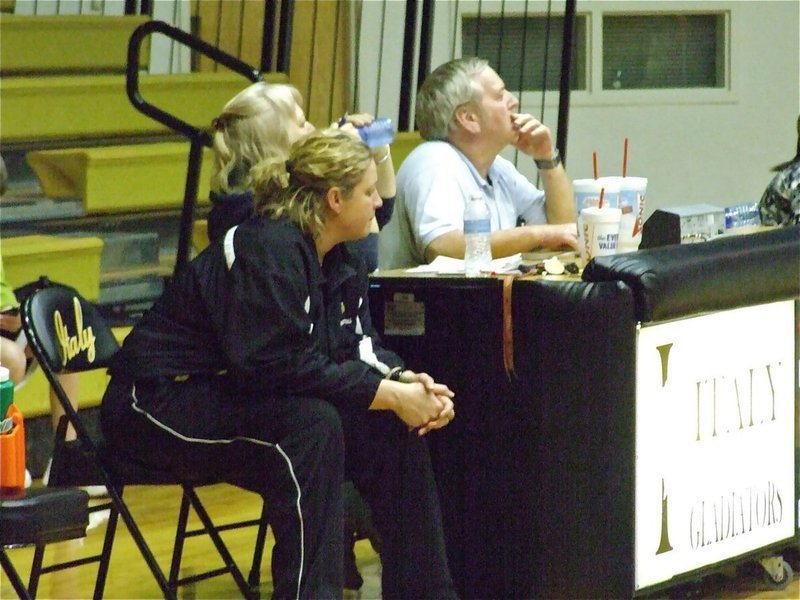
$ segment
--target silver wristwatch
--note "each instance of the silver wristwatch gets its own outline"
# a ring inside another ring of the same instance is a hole
[[[534,159],[536,165],[539,170],[547,170],[552,169],[556,167],[561,164],[561,157],[558,148],[555,148],[554,151],[553,156],[550,160],[542,159]]]

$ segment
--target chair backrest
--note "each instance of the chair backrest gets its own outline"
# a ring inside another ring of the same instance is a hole
[[[65,413],[66,418],[76,431],[77,437],[84,449],[96,453],[96,446],[59,380],[59,373],[75,373],[108,367],[119,346],[110,327],[99,313],[96,307],[85,299],[75,289],[65,285],[46,282],[23,300],[21,309],[23,329],[31,349]],[[66,432],[66,424],[63,419],[57,431],[57,438],[61,438]]]
[[[94,305],[85,299],[73,288],[58,284],[52,284],[47,287],[38,290],[25,299],[22,306],[22,325],[32,350],[45,373],[78,372],[108,367],[119,346],[111,328]]]

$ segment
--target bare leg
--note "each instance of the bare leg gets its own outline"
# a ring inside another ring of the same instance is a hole
[[[9,369],[10,374],[10,378],[15,384],[20,382],[23,378],[25,374],[26,364],[26,360],[24,352],[14,341],[5,337],[0,337],[0,364]]]
[[[79,381],[79,377],[77,373],[72,373],[68,374],[62,374],[58,376],[60,384],[68,396],[73,407],[78,411]],[[64,410],[54,390],[50,388],[51,415],[53,430],[56,430],[61,417],[64,415]],[[76,433],[71,425],[67,427],[66,440],[69,441],[76,439]]]

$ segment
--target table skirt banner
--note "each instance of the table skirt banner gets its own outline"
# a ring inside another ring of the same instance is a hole
[[[635,590],[667,581],[672,578],[794,537],[795,443],[794,338],[786,333],[794,330],[795,302],[788,300],[703,315],[642,327],[637,340],[635,546]]]

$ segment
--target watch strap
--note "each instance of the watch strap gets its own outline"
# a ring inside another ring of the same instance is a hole
[[[536,165],[538,169],[543,170],[547,170],[555,168],[562,163],[560,153],[557,147],[554,150],[553,156],[550,160],[544,159],[534,159]]]

